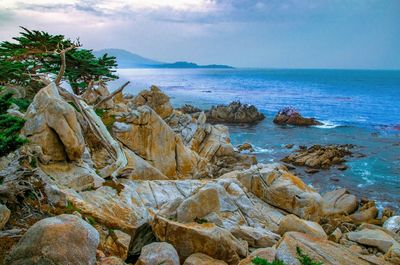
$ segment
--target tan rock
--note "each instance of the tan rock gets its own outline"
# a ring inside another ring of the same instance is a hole
[[[321,226],[318,223],[301,219],[296,216],[292,214],[285,216],[281,221],[279,225],[279,227],[278,234],[283,235],[287,232],[292,231],[301,232],[317,238],[327,239],[328,238],[325,232]]]
[[[184,146],[180,137],[176,135],[172,130],[153,110],[146,106],[142,106],[136,111],[131,112],[127,118],[125,123],[119,122],[114,123],[113,132],[114,136],[127,147],[146,161],[148,161],[163,174],[169,178],[177,178],[186,177],[202,170],[198,166],[200,162],[200,158],[188,148]]]
[[[395,239],[394,239],[386,233],[380,230],[365,229],[358,231],[350,232],[346,234],[348,239],[352,241],[356,242],[360,244],[376,247],[385,253],[390,249],[392,245],[396,243]]]
[[[59,216],[43,219],[34,224],[24,235],[13,249],[6,261],[6,264],[14,265],[37,264],[96,264],[96,249],[99,243],[99,234],[92,226],[74,215],[61,215]]]
[[[140,92],[138,96],[135,97],[133,101],[134,103],[137,107],[141,106],[146,105],[153,109],[162,119],[164,119],[171,115],[173,111],[173,109],[169,101],[169,97],[161,91],[158,87],[154,86],[151,86],[150,90],[144,90]]]
[[[338,243],[340,240],[342,236],[343,235],[341,230],[339,229],[341,228],[337,228],[334,230],[335,231],[331,233],[328,238],[330,239],[328,240],[334,241],[332,242]]]
[[[366,256],[353,252],[346,247],[327,240],[310,236],[303,233],[295,232],[287,232],[277,246],[276,258],[282,260],[286,264],[301,265],[297,258],[297,248],[300,248],[303,253],[307,255],[315,261],[319,261],[326,265],[350,264],[357,265],[379,265],[388,264],[384,260],[379,258]]]
[[[196,253],[191,255],[185,260],[185,261],[183,265],[227,265],[227,263],[223,261],[214,259],[211,257],[207,255],[200,253]]]
[[[237,264],[241,257],[247,256],[247,246],[235,238],[231,233],[226,230],[209,223],[203,224],[192,223],[190,224],[181,224],[155,215],[152,227],[154,233],[159,240],[168,242],[176,248],[182,262],[191,255],[198,252],[203,253],[215,259],[222,260],[229,264]]]
[[[276,250],[274,247],[271,247],[267,248],[261,248],[254,251],[245,259],[241,260],[239,264],[237,265],[254,265],[252,262],[253,259],[257,257],[262,258],[272,263],[275,260]]]
[[[304,219],[315,220],[319,220],[321,213],[321,196],[316,192],[305,184],[303,181],[286,170],[286,168],[276,164],[270,164],[266,165],[260,164],[238,174],[237,178],[248,190],[264,201],[272,205],[285,210],[298,216]]]
[[[358,205],[358,201],[356,196],[352,195],[344,188],[339,189],[325,193],[323,196],[322,204],[323,210],[324,215],[342,214],[350,214],[356,211]]]
[[[149,244],[143,247],[139,258],[135,265],[157,265],[161,264],[170,265],[180,265],[179,257],[175,249],[172,245],[165,242],[157,242]]]
[[[39,146],[44,156],[53,161],[63,161],[67,159],[74,161],[80,159],[84,151],[85,145],[81,128],[78,122],[75,109],[60,97],[55,83],[51,84],[42,89],[37,93],[27,111],[25,116],[26,122],[22,132],[29,140],[31,146]]]
[[[0,230],[2,230],[8,221],[10,217],[11,213],[11,211],[5,206],[6,205],[0,204]]]
[[[234,228],[231,232],[235,237],[243,240],[248,242],[249,247],[256,247],[260,248],[270,247],[274,245],[279,241],[281,237],[279,235],[262,228],[258,227],[259,228],[255,228],[247,226],[239,226]]]
[[[104,252],[110,255],[116,256],[122,259],[122,260],[126,260],[128,256],[129,247],[131,239],[131,236],[119,230],[112,230],[107,237],[104,244],[103,249],[104,247]]]
[[[220,212],[220,204],[219,200],[218,191],[212,188],[207,188],[209,189],[204,189],[193,195],[184,201],[180,205],[177,209],[177,221],[182,223],[191,222],[195,221],[195,219],[199,219],[203,217],[212,212]]]
[[[374,223],[379,211],[378,210],[374,202],[370,201],[364,205],[356,212],[350,215],[350,217],[353,223],[357,224],[366,223]]]

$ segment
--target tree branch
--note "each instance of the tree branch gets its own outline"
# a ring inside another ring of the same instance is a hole
[[[65,53],[77,47],[76,45],[73,45],[69,47],[60,51],[61,61],[61,65],[60,70],[55,80],[55,83],[58,87],[60,85],[62,78],[65,72],[66,66],[66,64]]]
[[[96,105],[95,103],[94,109],[96,109],[103,103],[109,100],[115,96],[117,94],[121,92],[122,92],[122,90],[131,82],[129,81],[127,82],[119,88],[109,95],[100,100]]]

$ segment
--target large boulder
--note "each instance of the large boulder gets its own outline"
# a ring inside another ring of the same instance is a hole
[[[350,240],[364,245],[376,247],[384,253],[388,252],[392,245],[396,244],[396,240],[387,233],[381,230],[375,229],[363,229],[359,231],[350,232],[346,234],[348,239]]]
[[[303,181],[289,172],[288,172],[286,168],[277,164],[261,164],[251,167],[250,169],[242,171],[237,174],[237,179],[250,191],[265,202],[291,213],[295,214],[301,218],[316,221],[318,221],[321,216],[321,196],[311,188],[306,185]]]
[[[281,220],[278,231],[280,235],[284,235],[286,232],[293,231],[301,232],[312,236],[317,238],[321,238],[326,239],[328,238],[324,230],[323,229],[318,223],[301,219],[296,216],[292,214],[286,216]]]
[[[175,134],[173,130],[165,123],[157,113],[147,106],[142,106],[137,109],[132,111],[119,119],[119,122],[114,123],[113,130],[114,136],[127,147],[142,158],[147,161],[169,178],[181,178],[193,175],[201,170],[202,165],[205,166],[201,161],[200,157],[183,144],[181,137]]]
[[[328,192],[323,195],[322,206],[324,215],[345,214],[347,215],[355,212],[358,206],[358,201],[356,196],[351,194],[344,188],[340,189]]]
[[[77,117],[75,108],[62,99],[55,84],[51,83],[37,93],[27,111],[25,117],[26,121],[22,132],[28,139],[31,146],[39,147],[41,153],[39,157],[43,162],[56,161],[63,161],[67,159],[72,161],[80,159],[84,153],[85,145],[84,138]]]
[[[169,98],[166,94],[165,94],[156,86],[151,86],[150,90],[144,90],[142,91],[134,98],[133,103],[138,107],[145,105],[146,105],[153,109],[160,117],[164,119],[171,115],[173,111],[173,109],[170,103]]]
[[[232,102],[228,105],[221,105],[213,106],[210,110],[206,112],[208,122],[219,123],[256,123],[261,121],[266,117],[253,105],[243,104],[239,102]]]
[[[223,261],[214,259],[211,257],[207,255],[200,253],[196,253],[194,254],[193,254],[186,259],[183,265],[227,265],[227,263]]]
[[[374,223],[376,222],[376,218],[378,215],[379,211],[376,206],[374,201],[369,201],[365,203],[364,203],[357,211],[349,216],[351,220],[354,224],[370,223]]]
[[[14,265],[37,264],[49,264],[53,265],[60,264],[77,264],[96,264],[96,250],[99,243],[99,234],[93,227],[75,215],[61,215],[59,216],[43,219],[33,225],[24,235],[13,249],[9,256],[6,260],[6,264]]]
[[[135,265],[157,265],[161,264],[170,265],[180,265],[179,257],[176,250],[172,245],[165,242],[155,242],[150,244],[143,247],[139,258]]]
[[[299,112],[292,108],[288,107],[279,111],[277,115],[275,117],[273,121],[275,123],[279,125],[288,125],[303,126],[322,125],[322,123],[318,121],[314,118],[306,118],[302,116]]]
[[[240,259],[247,256],[247,246],[237,239],[228,231],[219,227],[209,223],[201,224],[194,223],[188,224],[183,224],[175,222],[159,216],[154,216],[154,219],[151,224],[154,233],[159,240],[168,242],[175,247],[180,257],[182,262],[191,255],[198,252],[203,253],[215,259],[222,260],[229,264],[237,264]]]
[[[313,260],[321,262],[325,265],[352,264],[355,265],[380,265],[389,264],[382,259],[371,256],[364,256],[357,253],[342,245],[323,239],[314,237],[298,232],[287,232],[277,246],[276,258],[282,260],[285,264],[300,265],[298,258],[298,249],[300,249],[303,254],[307,255]]]
[[[304,166],[309,168],[318,169],[327,169],[334,165],[336,165],[345,162],[344,157],[351,155],[351,150],[350,152],[351,145],[328,145],[324,146],[318,145],[314,145],[308,148],[300,148],[294,153],[282,159],[283,162],[292,164],[296,166]]]

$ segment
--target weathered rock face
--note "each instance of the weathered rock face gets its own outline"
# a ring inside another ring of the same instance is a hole
[[[313,118],[306,118],[304,117],[299,113],[295,110],[291,108],[285,108],[278,112],[273,121],[275,123],[281,125],[288,125],[303,126],[322,125],[322,123],[318,121]]]
[[[400,216],[393,216],[388,219],[387,219],[383,225],[384,228],[388,230],[398,234],[400,235]]]
[[[34,98],[32,103],[29,107],[25,116],[26,122],[22,132],[29,140],[30,145],[39,147],[41,154],[39,157],[43,162],[51,161],[78,160],[82,157],[85,147],[84,139],[82,133],[81,128],[78,122],[75,110],[72,106],[63,100],[59,94],[55,84],[52,83],[39,91]]]
[[[310,168],[319,169],[327,169],[334,165],[336,165],[344,162],[344,157],[351,155],[351,151],[349,149],[353,146],[347,145],[330,145],[324,146],[318,145],[314,145],[308,148],[303,148],[296,150],[297,151],[281,160],[284,162],[289,163],[298,166],[305,166]]]
[[[175,134],[172,130],[153,110],[146,106],[142,106],[135,111],[130,112],[126,117],[120,118],[126,122],[115,122],[113,129],[113,133],[116,138],[143,159],[150,162],[153,166],[161,171],[165,175],[170,178],[174,178],[187,177],[194,174],[198,171],[201,171],[201,158],[184,145],[181,138]]]
[[[169,97],[161,91],[158,87],[154,86],[151,86],[150,90],[144,90],[139,93],[139,95],[134,98],[133,102],[137,107],[141,106],[146,105],[153,109],[162,119],[164,119],[171,115],[173,111],[173,109],[169,101]]]
[[[280,235],[284,235],[287,232],[292,231],[301,232],[317,238],[327,239],[328,238],[325,232],[321,226],[317,223],[310,221],[303,220],[292,214],[286,216],[281,220],[278,231]]]
[[[274,247],[270,247],[268,248],[261,248],[254,251],[245,259],[244,259],[237,265],[253,265],[252,260],[257,257],[263,258],[264,259],[271,263],[275,260],[276,250]]]
[[[6,262],[11,265],[40,264],[96,264],[96,249],[99,243],[99,234],[93,227],[75,215],[61,215],[55,217],[47,218],[40,221],[33,225],[24,235],[13,249]]]
[[[186,259],[183,265],[227,265],[227,263],[223,261],[214,259],[211,257],[207,255],[200,253],[196,253],[194,254],[193,254]]]
[[[298,257],[297,250],[298,246],[304,254],[306,254],[315,261],[319,261],[326,265],[332,264],[333,265],[343,264],[366,265],[374,265],[387,264],[383,259],[369,256],[363,256],[350,250],[346,247],[324,239],[317,238],[298,232],[287,232],[277,246],[276,258],[282,260],[286,264],[301,265],[297,258]]]
[[[180,265],[178,254],[174,247],[170,244],[163,242],[156,242],[145,246],[142,248],[141,255],[135,265],[156,265],[160,264],[171,265]]]
[[[216,122],[225,123],[255,123],[259,122],[265,118],[264,114],[260,113],[256,107],[252,105],[243,104],[239,102],[233,102],[228,105],[223,105],[213,106],[210,110],[206,112],[208,122],[218,123]]]
[[[314,220],[319,220],[321,213],[321,196],[303,182],[297,177],[288,172],[285,168],[276,164],[265,165],[261,164],[258,166],[254,166],[251,168],[238,173],[237,178],[247,189],[266,202],[272,205],[294,214],[304,219]]]
[[[400,264],[400,244],[393,244],[391,248],[389,250],[385,255],[385,260],[392,263],[393,264]]]
[[[238,151],[241,152],[245,151],[250,152],[254,152],[254,149],[252,145],[248,143],[243,143],[245,144],[242,144],[238,146],[237,147]]]
[[[351,194],[344,188],[343,189],[339,189],[325,193],[323,196],[322,206],[324,215],[343,214],[350,214],[356,211],[358,205],[358,201],[356,196]]]
[[[192,254],[200,252],[219,260],[223,260],[229,264],[237,264],[241,257],[247,257],[247,246],[237,239],[228,231],[212,224],[198,224],[194,223],[188,224],[182,224],[157,216],[155,216],[152,222],[152,228],[154,233],[159,240],[168,242],[173,245],[176,249],[182,262]]]
[[[279,241],[281,237],[279,235],[262,228],[258,227],[259,228],[255,228],[247,226],[240,226],[233,228],[231,231],[234,236],[241,239],[246,241],[250,247],[255,247],[260,248],[270,247],[274,245]]]
[[[203,217],[212,212],[220,212],[220,203],[219,199],[218,192],[215,188],[208,188],[200,191],[194,195],[183,201],[177,209],[177,221],[183,223],[192,222]]]
[[[8,221],[10,217],[11,211],[4,205],[0,204],[0,231],[5,226]]]

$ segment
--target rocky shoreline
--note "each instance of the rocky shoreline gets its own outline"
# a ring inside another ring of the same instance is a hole
[[[287,264],[300,264],[298,249],[311,258],[324,264],[400,264],[400,218],[389,209],[379,212],[374,201],[358,198],[343,188],[319,194],[281,164],[258,164],[254,155],[237,152],[231,143],[228,128],[215,122],[226,121],[251,123],[262,119],[251,106],[215,107],[208,114],[193,108],[173,109],[167,96],[155,86],[134,96],[121,93],[107,99],[110,93],[105,86],[99,86],[80,97],[70,97],[52,82],[38,92],[25,114],[21,113],[27,121],[22,131],[30,142],[2,159],[0,194],[0,264],[134,264],[141,265],[164,264],[208,264],[251,265],[254,258],[259,257],[269,261],[280,260]],[[317,147],[304,148],[288,158],[287,162],[318,169],[340,164],[349,153],[345,146]],[[226,108],[243,109],[252,119],[226,114]]]

